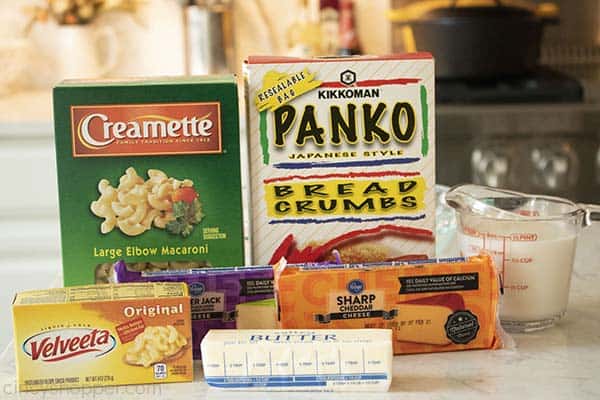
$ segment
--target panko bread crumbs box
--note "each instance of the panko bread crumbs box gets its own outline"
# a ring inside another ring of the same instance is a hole
[[[14,340],[18,387],[20,391],[131,384],[179,382],[187,382],[193,380],[193,365],[191,340],[190,299],[186,285],[182,283],[137,283],[80,286],[23,292],[16,295],[13,304]]]
[[[290,263],[329,261],[333,259],[332,250],[339,250],[343,262],[387,261],[410,258],[434,257],[435,198],[434,63],[430,53],[391,56],[309,59],[273,57],[250,57],[245,64],[252,214],[252,236],[253,262],[257,264],[274,263],[284,256]]]
[[[60,212],[64,285],[75,285],[108,282],[111,275],[110,267],[116,260],[125,258],[132,262],[148,263],[149,268],[168,268],[170,262],[176,266],[197,267],[244,264],[239,127],[237,87],[233,76],[217,77],[163,78],[122,81],[67,81],[54,88],[54,113]]]

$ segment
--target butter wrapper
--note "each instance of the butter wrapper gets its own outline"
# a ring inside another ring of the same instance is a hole
[[[291,391],[336,392],[388,391],[392,378],[392,331],[383,329],[337,330],[324,329],[316,330],[211,330],[202,342],[203,366],[206,381],[210,386],[221,389],[251,391]]]

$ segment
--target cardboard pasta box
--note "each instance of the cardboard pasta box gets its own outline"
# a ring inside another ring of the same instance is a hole
[[[245,64],[246,98],[251,176],[253,262],[259,264],[274,263],[284,256],[290,262],[319,262],[333,259],[333,250],[338,250],[344,262],[388,261],[406,258],[425,258],[434,256],[435,194],[434,63],[430,54],[421,53],[395,56],[310,59],[272,57],[250,57]]]
[[[193,375],[190,299],[186,285],[182,283],[136,283],[132,284],[81,286],[24,292],[16,295],[13,304],[14,337],[18,387],[20,391],[131,384],[179,382],[192,381]]]
[[[61,227],[63,272],[65,285],[107,283],[111,274],[110,268],[115,261],[124,258],[131,262],[146,263],[147,269],[156,269],[244,264],[238,107],[237,86],[233,77],[196,77],[192,78],[168,78],[127,81],[67,81],[54,88],[54,113]]]

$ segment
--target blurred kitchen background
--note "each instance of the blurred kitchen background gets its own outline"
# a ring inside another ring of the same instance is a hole
[[[2,195],[0,199],[0,279],[8,290],[1,291],[0,304],[7,304],[14,290],[48,286],[59,271],[59,232],[52,121],[51,86],[62,78],[110,78],[231,72],[241,73],[242,60],[249,54],[312,55],[382,54],[418,50],[432,51],[437,60],[437,182],[448,185],[471,182],[531,192],[553,194],[585,202],[600,203],[600,0],[556,0],[552,2],[513,0],[194,0],[0,0],[0,169],[2,176]],[[0,330],[0,346],[7,340],[7,330]]]

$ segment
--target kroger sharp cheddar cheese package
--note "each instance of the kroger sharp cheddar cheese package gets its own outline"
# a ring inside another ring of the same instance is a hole
[[[69,81],[59,84],[54,90],[54,114],[61,226],[64,285],[106,283],[110,265],[122,257],[134,262],[162,264],[169,262],[189,262],[199,266],[244,265],[239,132],[237,87],[233,77],[195,77],[144,79],[129,81]]]
[[[416,260],[403,262],[335,265],[313,265],[309,264],[289,265],[282,259],[275,267],[275,289],[280,329],[304,329],[385,328],[393,330],[394,354],[418,353],[489,348],[498,348],[501,344],[498,329],[497,310],[499,291],[498,276],[490,258],[482,255],[465,259]]]
[[[18,388],[22,391],[33,390],[149,383],[161,383],[191,381],[193,377],[190,310],[190,301],[186,285],[182,283],[136,283],[132,284],[81,286],[24,292],[17,294],[13,302],[14,338]]]
[[[395,56],[310,59],[272,57],[250,57],[245,64],[246,96],[251,177],[253,262],[257,264],[276,263],[282,255],[290,262],[318,262],[332,259],[332,250],[336,248],[347,262],[386,261],[407,258],[426,258],[434,256],[435,197],[434,64],[430,54],[421,53]]]

